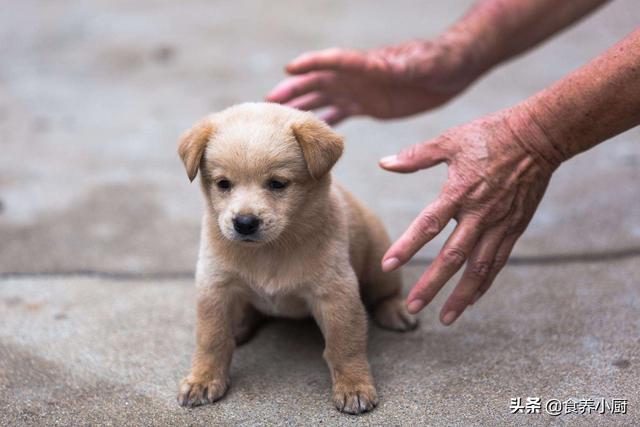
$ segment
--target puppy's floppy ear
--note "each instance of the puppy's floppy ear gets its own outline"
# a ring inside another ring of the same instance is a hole
[[[342,154],[344,146],[343,141],[343,137],[335,132],[326,124],[318,120],[309,120],[301,123],[297,123],[292,125],[293,134],[300,146],[309,172],[313,179],[318,179],[330,171]]]
[[[197,174],[202,156],[207,143],[215,130],[211,118],[208,117],[198,122],[188,131],[181,136],[179,143],[178,152],[185,166],[187,174],[190,180],[193,181]]]

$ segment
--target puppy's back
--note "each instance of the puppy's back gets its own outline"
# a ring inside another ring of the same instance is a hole
[[[343,186],[334,180],[333,184],[334,190],[342,201],[347,216],[349,239],[349,248],[351,263],[357,275],[360,282],[366,282],[370,277],[369,271],[378,268],[379,270],[380,259],[373,259],[381,250],[386,251],[390,244],[390,240],[382,222],[375,214]],[[371,265],[372,260],[376,265]]]

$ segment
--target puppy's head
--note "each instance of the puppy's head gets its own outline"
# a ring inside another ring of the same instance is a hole
[[[342,137],[337,134],[311,114],[275,104],[258,103],[238,105],[207,117],[199,122],[180,139],[179,153],[185,165],[189,179],[193,180],[200,170],[203,191],[210,207],[209,211],[214,217],[223,238],[246,245],[255,245],[276,241],[286,228],[302,221],[313,189],[327,182],[325,178],[343,151]]]

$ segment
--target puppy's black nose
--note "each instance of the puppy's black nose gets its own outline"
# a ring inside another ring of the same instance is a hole
[[[253,215],[238,215],[233,219],[234,229],[239,233],[243,235],[248,235],[252,234],[256,232],[261,222],[259,218]]]

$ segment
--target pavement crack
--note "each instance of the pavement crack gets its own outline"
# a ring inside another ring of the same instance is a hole
[[[158,281],[185,280],[194,278],[194,271],[162,271],[150,272],[128,271],[115,271],[91,269],[64,269],[47,271],[12,271],[0,272],[0,279],[50,277],[89,277],[120,281],[134,280],[139,281]],[[578,253],[561,253],[542,255],[532,255],[514,256],[509,259],[508,264],[514,266],[550,265],[580,263],[593,263],[608,262],[636,257],[640,257],[640,247],[626,248]],[[434,258],[426,257],[415,257],[407,264],[412,266],[427,265],[433,262]]]

